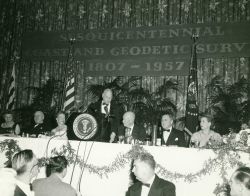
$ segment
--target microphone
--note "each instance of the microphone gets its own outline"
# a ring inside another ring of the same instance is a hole
[[[115,118],[115,116],[109,113],[105,115],[105,119],[106,117],[109,123],[110,119],[111,117],[111,119]]]

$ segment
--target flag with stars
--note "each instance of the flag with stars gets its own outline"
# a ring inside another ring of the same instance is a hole
[[[191,53],[191,59],[189,75],[188,79],[187,96],[186,106],[185,125],[185,130],[191,135],[195,132],[198,125],[198,106],[197,102],[198,100],[198,88],[197,69],[197,60],[196,47],[196,43],[194,42]]]
[[[67,66],[65,75],[67,76],[66,78],[65,93],[64,100],[63,109],[65,112],[69,112],[74,108],[75,102],[75,64],[73,56],[73,43],[70,48]]]

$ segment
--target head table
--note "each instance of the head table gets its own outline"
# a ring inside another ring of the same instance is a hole
[[[0,155],[0,167],[4,167],[4,163],[7,161],[6,154],[7,148],[3,149],[4,144],[14,140],[21,149],[32,149],[38,158],[54,156],[56,152],[64,155],[74,161],[78,157],[75,165],[73,161],[69,166],[67,174],[63,181],[71,184],[75,188],[80,188],[80,192],[85,196],[98,196],[102,195],[117,196],[124,196],[128,188],[132,183],[131,170],[131,156],[134,152],[133,150],[134,146],[126,144],[115,144],[95,142],[73,141],[58,140],[46,138],[24,138],[18,137],[14,138],[6,137],[0,137],[0,147],[3,146]],[[222,184],[223,178],[229,179],[232,173],[237,167],[232,161],[232,157],[237,161],[250,167],[250,158],[248,153],[232,151],[224,152],[216,151],[208,149],[202,149],[171,147],[143,146],[138,148],[150,152],[154,157],[157,163],[156,173],[161,177],[172,182],[176,185],[176,196],[212,196],[216,195],[215,189],[218,184]],[[42,167],[37,178],[45,177],[45,168]]]

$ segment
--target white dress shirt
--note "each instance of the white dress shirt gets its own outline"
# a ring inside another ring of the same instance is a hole
[[[102,101],[101,105],[102,103],[101,108],[101,112],[102,114],[106,114],[106,112],[104,108],[106,105],[102,104],[104,103],[103,101]],[[110,113],[110,104],[111,106],[110,102],[107,106],[108,110],[108,113]]]
[[[141,196],[148,196],[150,189],[155,178],[155,174],[148,182],[145,182],[151,185],[148,187],[144,185],[142,185]]]
[[[125,130],[126,131],[126,129],[130,129],[128,135],[126,135],[126,133],[124,134],[127,136],[132,136],[132,132],[134,127],[134,123],[131,127],[126,127]]]
[[[28,196],[34,196],[35,195],[33,190],[32,192],[30,189],[30,185],[23,182],[19,180],[16,180],[16,185]]]
[[[172,127],[171,127],[167,130],[171,130],[168,132],[169,131],[164,131],[163,129],[163,138],[165,143],[166,143],[172,130]]]

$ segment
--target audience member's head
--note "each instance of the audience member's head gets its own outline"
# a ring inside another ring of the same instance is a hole
[[[250,194],[250,168],[248,167],[242,167],[238,169],[233,173],[233,174],[230,180],[230,189],[231,187],[230,195],[233,196],[249,196]]]
[[[17,173],[17,178],[21,181],[25,182],[26,183],[30,183],[32,179],[33,178],[37,176],[39,171],[38,164],[37,166],[38,161],[35,155],[32,150],[22,150],[14,155],[12,161],[12,167]]]
[[[34,120],[36,124],[42,124],[44,120],[44,113],[41,111],[36,111],[34,114]]]
[[[201,130],[208,130],[208,132],[213,125],[213,117],[211,115],[207,114],[204,114],[200,116],[200,124]]]
[[[53,174],[55,174],[60,175],[63,179],[66,176],[67,172],[68,161],[67,160],[65,157],[66,156],[55,156],[57,157],[52,157],[49,162],[49,163],[46,168],[46,172],[47,176],[49,176]]]
[[[124,126],[129,128],[133,126],[134,124],[135,119],[135,115],[134,112],[130,111],[126,112],[125,112],[123,116],[123,122]]]
[[[111,89],[105,89],[102,94],[102,98],[104,103],[109,104],[110,104],[111,100],[112,100],[113,94]]]
[[[137,179],[143,183],[145,183],[149,181],[154,176],[155,172],[156,163],[153,156],[151,154],[147,153],[140,153],[133,161],[133,167],[132,171],[135,175]]]
[[[65,113],[61,111],[59,112],[58,112],[56,116],[56,120],[58,125],[64,125],[65,123]]]
[[[167,130],[168,129],[169,129],[173,126],[174,118],[173,114],[171,113],[165,113],[164,115],[163,113],[161,120],[161,124],[162,128]]]

